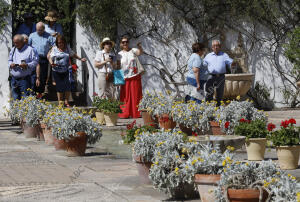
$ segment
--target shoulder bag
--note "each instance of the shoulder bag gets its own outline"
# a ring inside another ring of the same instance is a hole
[[[107,64],[105,64],[106,77],[106,81],[109,82],[113,82],[114,78],[113,72],[107,72]],[[105,57],[103,52],[103,61],[105,61]]]

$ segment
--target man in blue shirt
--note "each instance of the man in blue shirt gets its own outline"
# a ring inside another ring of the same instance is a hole
[[[216,88],[216,95],[217,105],[219,106],[224,94],[225,75],[226,71],[226,66],[230,67],[233,61],[227,54],[219,50],[222,48],[219,40],[213,40],[212,43],[212,48],[213,52],[207,54],[205,58],[204,59],[204,65],[207,66],[209,74],[208,80],[207,80],[205,89],[206,93],[206,100],[209,101],[213,100],[214,88]]]
[[[14,100],[18,99],[20,100],[22,96],[27,96],[31,93],[26,89],[30,88],[30,76],[32,71],[36,66],[38,62],[38,58],[37,58],[33,48],[24,43],[24,39],[22,36],[18,34],[14,36],[13,41],[15,47],[10,51],[8,63],[9,65],[11,78],[11,82],[12,96]]]
[[[188,92],[185,101],[192,100],[196,101],[197,103],[201,103],[201,101],[204,97],[204,85],[206,82],[208,75],[207,67],[203,67],[203,61],[200,56],[202,56],[204,52],[204,45],[200,43],[196,43],[192,45],[193,54],[190,57],[188,61],[188,74],[186,80],[187,78],[188,88]]]
[[[26,13],[23,17],[25,22],[23,23],[18,27],[17,34],[26,34],[28,36],[32,33],[36,31],[36,25],[37,24],[33,23],[33,17],[31,13]]]
[[[38,75],[37,75],[36,79],[39,80],[39,84],[40,84],[36,89],[37,92],[41,94],[44,92],[48,73],[48,64],[47,55],[52,46],[54,45],[55,41],[54,39],[49,33],[45,32],[45,27],[44,23],[40,22],[36,24],[36,32],[32,33],[29,37],[29,39],[28,44],[37,50],[39,57],[40,74]]]

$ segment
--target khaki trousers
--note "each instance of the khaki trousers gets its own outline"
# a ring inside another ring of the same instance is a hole
[[[98,82],[98,88],[99,92],[98,93],[99,97],[103,99],[105,98],[112,99],[116,99],[115,94],[115,85],[114,87],[113,82],[107,82],[106,79],[106,73],[103,73],[99,72],[98,75],[98,79],[97,84]]]

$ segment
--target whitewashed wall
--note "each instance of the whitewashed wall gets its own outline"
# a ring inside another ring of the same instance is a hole
[[[4,107],[8,107],[8,101],[10,96],[10,92],[8,78],[9,75],[8,60],[9,53],[12,46],[12,23],[11,16],[7,16],[7,21],[8,25],[5,28],[2,34],[0,34],[0,56],[1,64],[0,85],[0,118],[4,118],[4,114],[5,110]],[[11,2],[10,0],[6,0],[6,1],[9,5]]]

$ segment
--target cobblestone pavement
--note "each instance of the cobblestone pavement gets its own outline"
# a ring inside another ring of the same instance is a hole
[[[25,138],[18,126],[11,126],[10,121],[0,119],[0,201],[7,202],[46,202],[51,201],[60,202],[73,201],[71,202],[107,201],[155,201],[170,200],[167,195],[159,192],[150,185],[145,185],[140,183],[135,163],[131,161],[131,150],[130,146],[124,145],[120,145],[120,133],[126,128],[126,124],[130,123],[134,120],[128,119],[122,119],[118,121],[118,126],[113,128],[104,127],[104,134],[99,143],[88,147],[84,157],[69,157],[62,151],[55,151],[54,147],[32,138]],[[300,112],[293,111],[281,112],[270,112],[269,121],[279,125],[283,118],[296,118],[298,125],[300,122]],[[266,152],[265,159],[272,159],[276,161],[276,152],[272,149]],[[246,151],[243,149],[237,151],[238,158],[242,160],[246,160]],[[300,169],[289,171],[288,172],[300,179]],[[136,121],[142,123],[141,118]]]

